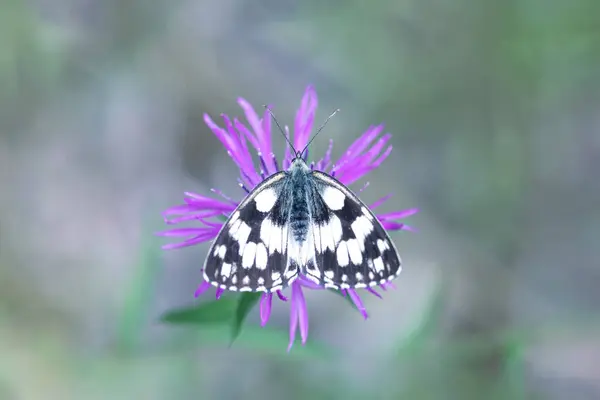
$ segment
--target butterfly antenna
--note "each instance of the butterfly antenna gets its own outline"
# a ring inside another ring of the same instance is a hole
[[[337,109],[331,113],[326,119],[321,126],[317,129],[316,133],[315,133],[301,152],[301,155],[307,150],[309,146],[316,137],[327,124],[330,119],[338,112],[341,110]]]
[[[264,108],[268,111],[276,125],[288,144],[289,144],[292,150],[294,151],[294,155],[298,154],[297,153],[292,143],[278,122],[275,116],[268,106],[269,105],[263,105]]]

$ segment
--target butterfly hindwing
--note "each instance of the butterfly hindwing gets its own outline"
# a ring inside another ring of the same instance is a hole
[[[401,260],[395,247],[384,228],[374,215],[362,201],[340,182],[325,173],[314,171],[312,175],[316,193],[309,199],[312,221],[310,240],[314,246],[314,260],[306,265],[306,276],[317,284],[330,288],[340,289],[368,287],[382,284],[396,277],[401,272]]]
[[[271,176],[255,188],[240,204],[225,223],[210,248],[204,267],[204,278],[214,286],[233,291],[270,292],[284,288],[294,276],[286,272],[288,264],[287,248],[289,228],[286,219],[287,213],[285,209],[288,198],[283,190],[287,176],[283,171]]]

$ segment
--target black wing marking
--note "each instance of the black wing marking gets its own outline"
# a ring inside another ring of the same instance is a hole
[[[256,187],[240,204],[225,223],[211,246],[203,268],[204,279],[216,287],[234,291],[273,292],[286,287],[296,278],[297,274],[289,273],[287,249],[288,237],[288,227],[285,217],[288,198],[283,190],[288,176],[284,171],[271,176]]]
[[[398,276],[401,271],[401,260],[396,248],[386,231],[374,215],[362,201],[340,182],[325,173],[314,171],[312,175],[314,184],[314,192],[309,201],[313,223],[311,229],[312,238],[315,248],[314,262],[308,263],[303,273],[317,284],[330,288],[342,289],[375,286],[388,282]]]

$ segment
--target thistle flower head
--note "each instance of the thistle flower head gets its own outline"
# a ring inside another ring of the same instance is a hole
[[[245,194],[250,193],[258,184],[271,175],[289,167],[294,156],[292,149],[287,144],[283,156],[280,160],[273,151],[271,118],[267,109],[261,117],[245,99],[239,97],[238,102],[244,113],[247,125],[236,118],[232,119],[226,115],[222,115],[222,126],[216,123],[205,113],[204,121],[220,141],[240,172],[238,182]],[[164,249],[175,249],[213,240],[222,228],[224,217],[229,217],[238,205],[239,201],[231,199],[215,188],[211,197],[189,192],[185,193],[184,204],[169,208],[164,213],[165,222],[170,226],[191,220],[196,226],[184,228],[174,228],[158,233],[162,236],[184,238],[181,242],[164,245]],[[391,134],[383,134],[383,124],[370,127],[349,146],[339,159],[332,161],[333,140],[329,142],[329,146],[323,157],[310,164],[313,169],[327,173],[346,185],[354,183],[378,167],[391,153],[392,147],[389,143]],[[304,276],[299,276],[290,286],[290,341],[288,350],[292,347],[298,327],[302,342],[306,343],[308,332],[308,314],[303,289],[324,289]],[[317,95],[313,87],[309,86],[305,92],[295,117],[293,136],[285,126],[285,133],[296,149],[302,150],[310,139],[318,103]],[[413,229],[398,220],[416,213],[417,208],[375,215],[387,231]],[[281,301],[289,301],[281,291],[263,294],[259,303],[261,322],[263,326],[269,321],[274,293]],[[349,297],[365,319],[369,316],[356,289],[344,289],[341,294]],[[212,286],[207,282],[202,282],[195,294],[196,298]],[[370,205],[372,211],[389,199],[389,194]],[[370,287],[363,289],[378,297],[382,297],[377,291]],[[225,289],[217,287],[216,298],[220,297]],[[393,285],[387,283],[379,286],[384,290]],[[253,154],[258,156],[259,164],[255,165]]]

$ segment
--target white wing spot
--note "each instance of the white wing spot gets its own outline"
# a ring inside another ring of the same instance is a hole
[[[280,279],[281,278],[281,274],[279,272],[275,271],[271,273],[271,279],[274,281],[276,281]]]
[[[268,218],[262,223],[261,230],[261,239],[269,249],[269,254],[276,252],[282,253],[282,241],[283,235],[282,228],[273,224]]]
[[[238,241],[239,247],[239,255],[243,255],[245,252],[246,243],[251,232],[251,227],[244,222],[241,222],[240,228],[239,229],[236,233],[236,234],[233,238]]]
[[[320,233],[319,235],[321,243],[321,253],[328,249],[334,252],[335,248],[335,244],[332,232],[330,226],[327,224],[323,224],[318,227]]]
[[[254,263],[255,259],[255,255],[257,246],[255,242],[249,242],[245,247],[242,257],[242,266],[244,269],[248,269],[252,267]]]
[[[334,277],[334,272],[332,270],[328,270],[324,272],[325,278],[331,281]]]
[[[337,249],[336,255],[337,257],[337,263],[338,263],[340,267],[344,267],[348,265],[349,263],[349,256],[347,247],[346,242],[342,241],[339,245]]]
[[[362,215],[355,220],[351,225],[353,231],[361,246],[361,250],[364,250],[364,242],[365,240],[373,230],[373,225],[366,215]]]
[[[258,285],[263,285],[265,280],[264,279],[263,277],[259,277],[257,280]]]
[[[377,246],[380,252],[383,253],[384,251],[389,249],[389,245],[387,241],[388,240],[378,239],[377,242]]]
[[[224,259],[225,257],[226,251],[227,249],[225,245],[221,245],[218,252],[219,258]]]
[[[242,221],[241,220],[237,220],[231,224],[231,229],[230,227],[229,233],[231,237],[235,238],[240,227],[242,223]]]
[[[361,265],[363,260],[362,259],[362,254],[359,247],[359,243],[357,239],[349,239],[347,242],[347,246],[349,255],[351,260],[354,265]]]
[[[374,267],[376,271],[377,272],[381,274],[384,270],[385,267],[383,261],[381,257],[377,257],[374,261]]]
[[[222,267],[221,268],[221,272],[220,272],[224,279],[228,278],[231,276],[232,268],[232,264],[228,263],[223,263]]]
[[[332,215],[329,222],[332,236],[333,237],[333,241],[335,244],[339,243],[342,237],[343,232],[341,220],[336,215]]]
[[[335,211],[343,208],[346,196],[343,192],[336,188],[332,186],[326,186],[323,192],[323,199],[326,204],[330,209]]]
[[[345,274],[344,273],[341,277],[341,279],[344,283],[345,282],[348,280],[348,276]]]
[[[235,285],[236,283],[237,285],[237,275],[233,275],[231,279],[231,283]]]
[[[364,277],[363,276],[360,272],[356,272],[355,276],[357,281],[362,281]]]
[[[255,201],[257,210],[261,212],[268,212],[272,209],[274,205],[277,200],[277,196],[274,189],[270,188],[266,188],[268,189],[264,189],[255,196],[254,201]]]
[[[229,223],[231,227],[238,219],[240,214],[239,211],[236,211],[231,215]]]
[[[262,270],[266,269],[268,258],[267,251],[265,245],[262,243],[258,243],[256,247],[256,256],[255,254],[256,262],[256,266],[257,268]],[[261,284],[260,281],[259,284]]]

